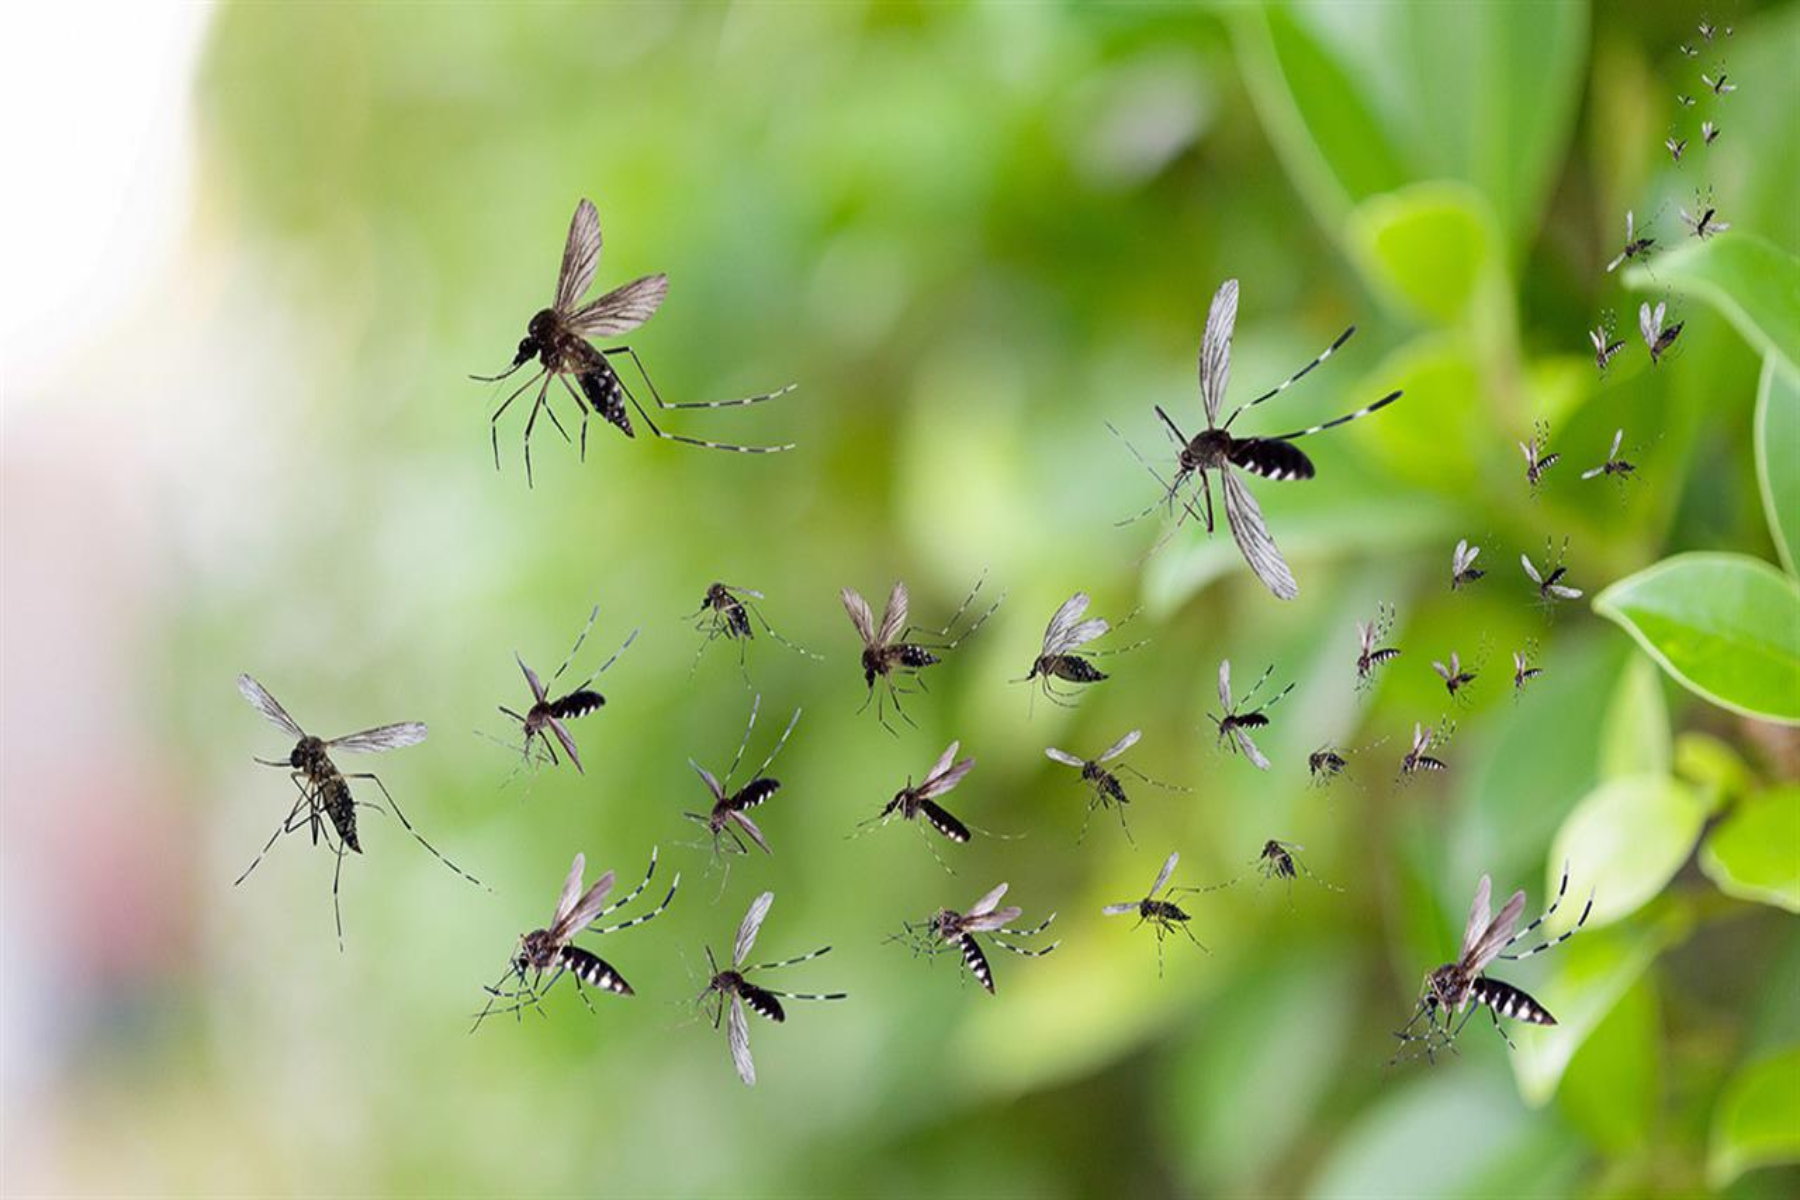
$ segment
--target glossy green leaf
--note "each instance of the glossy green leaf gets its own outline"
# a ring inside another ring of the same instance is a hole
[[[1417,315],[1439,323],[1449,323],[1464,315],[1484,277],[1493,269],[1496,238],[1491,215],[1481,195],[1465,185],[1443,182],[1429,182],[1369,198],[1352,215],[1349,227],[1352,248],[1374,284]]]
[[[1781,356],[1790,371],[1800,371],[1800,259],[1755,235],[1733,231],[1703,240],[1687,238],[1678,247],[1656,258],[1653,266],[1636,266],[1627,271],[1626,284],[1638,290],[1698,298],[1722,313],[1760,354]]]
[[[1594,610],[1623,626],[1664,670],[1692,691],[1722,708],[1770,720],[1800,724],[1800,584],[1764,563],[1739,555],[1700,552],[1676,555],[1612,585],[1593,599]]]
[[[1755,421],[1757,473],[1764,509],[1778,553],[1789,574],[1800,574],[1797,562],[1800,558],[1800,371],[1784,366],[1781,357],[1766,355],[1759,387]]]
[[[1708,1180],[1714,1188],[1723,1188],[1751,1169],[1800,1161],[1800,1046],[1788,1048],[1743,1069],[1729,1081],[1715,1109],[1707,1168]]]
[[[1672,756],[1669,717],[1657,669],[1647,658],[1633,655],[1622,672],[1611,699],[1600,741],[1599,778],[1608,779],[1637,774],[1665,774],[1670,770]]]
[[[1800,786],[1788,784],[1744,801],[1709,833],[1700,857],[1701,868],[1726,894],[1800,912]]]
[[[1607,924],[1629,915],[1656,896],[1680,869],[1690,855],[1707,816],[1707,808],[1691,785],[1666,775],[1642,774],[1615,778],[1603,783],[1576,804],[1553,841],[1548,864],[1548,886],[1555,887],[1560,881],[1564,862],[1569,865],[1569,896],[1578,904],[1590,893],[1595,897],[1589,927]]]

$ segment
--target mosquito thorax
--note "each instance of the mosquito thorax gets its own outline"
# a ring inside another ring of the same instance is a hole
[[[1153,899],[1146,899],[1140,902],[1140,914],[1143,919],[1153,920],[1185,922],[1191,920],[1190,916],[1173,902]]]
[[[941,909],[932,918],[929,924],[931,931],[940,938],[951,942],[960,936],[961,915],[953,910]]]
[[[308,734],[297,743],[290,757],[290,765],[297,770],[312,774],[328,772],[332,769],[323,739]]]
[[[559,324],[558,316],[553,309],[546,308],[539,311],[531,319],[528,325],[528,338],[520,344],[522,350],[528,341],[533,342],[540,348],[547,348],[553,343]]]
[[[1215,428],[1204,431],[1194,437],[1181,451],[1178,458],[1181,469],[1188,472],[1216,467],[1225,460],[1233,441],[1231,435],[1224,430]]]
[[[555,965],[557,946],[547,930],[539,929],[526,934],[521,940],[515,958],[515,966],[522,972],[526,970],[545,971]]]
[[[709,984],[709,989],[728,995],[732,994],[738,991],[745,981],[743,975],[736,970],[729,969],[715,974]]]

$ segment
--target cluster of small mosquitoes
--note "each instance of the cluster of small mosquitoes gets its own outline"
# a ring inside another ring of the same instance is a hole
[[[491,440],[499,466],[498,420],[519,398],[530,396],[523,438],[528,483],[532,435],[541,416],[585,456],[588,418],[597,413],[626,437],[634,437],[633,412],[653,436],[702,448],[772,454],[791,445],[732,445],[663,430],[643,401],[659,412],[761,404],[792,389],[721,402],[666,403],[629,344],[602,349],[592,339],[617,339],[649,320],[667,295],[665,275],[643,277],[581,305],[598,268],[601,240],[597,210],[584,198],[573,217],[552,305],[533,316],[504,379],[534,364],[536,370],[494,410]],[[1349,342],[1353,326],[1301,369],[1220,417],[1230,371],[1239,286],[1228,279],[1212,298],[1197,365],[1203,425],[1183,425],[1160,405],[1152,411],[1174,461],[1155,462],[1125,443],[1158,484],[1156,499],[1122,525],[1162,512],[1174,530],[1191,518],[1213,532],[1212,476],[1216,476],[1227,525],[1252,572],[1276,597],[1289,600],[1299,590],[1244,479],[1310,480],[1316,469],[1297,441],[1378,412],[1402,397],[1396,390],[1338,418],[1276,436],[1239,435],[1235,420],[1303,379]],[[337,856],[332,888],[339,944],[344,944],[338,885],[346,853],[359,852],[358,809],[387,812],[450,871],[483,886],[423,838],[376,775],[340,771],[335,755],[396,750],[425,740],[426,726],[410,721],[327,740],[307,732],[258,681],[241,674],[241,694],[295,744],[286,759],[256,761],[287,769],[298,794],[289,812],[237,882],[243,882],[282,835],[305,829]],[[1427,973],[1393,1062],[1450,1051],[1474,1010],[1485,1008],[1505,1038],[1500,1018],[1554,1025],[1552,1014],[1525,992],[1484,973],[1497,960],[1522,959],[1558,945],[1583,927],[1594,900],[1560,936],[1520,947],[1561,906],[1569,879],[1567,865],[1550,908],[1522,929],[1523,890],[1490,917],[1490,879],[1480,878],[1458,958]],[[576,853],[547,925],[524,933],[474,1021],[535,1010],[565,974],[589,1008],[588,988],[627,997],[634,989],[617,967],[578,943],[646,924],[668,910],[680,886],[679,873],[653,907],[608,923],[652,887],[659,862],[653,848],[642,882],[616,902],[611,869],[584,888],[586,857]],[[944,662],[995,613],[1005,596],[977,610],[985,574],[942,627],[914,624],[906,584],[894,582],[879,615],[861,594],[846,586],[840,596],[857,641],[866,710],[892,735],[914,725],[902,702],[925,691],[926,672]],[[770,962],[749,961],[775,896],[766,890],[751,901],[725,963],[706,950],[710,977],[694,1003],[705,1019],[725,1028],[732,1062],[746,1085],[755,1082],[746,1012],[782,1023],[788,1001],[839,1001],[846,992],[780,992],[761,983],[770,972],[824,957],[830,946]],[[527,695],[499,710],[516,725],[521,768],[584,770],[574,727],[608,703],[596,683],[631,645],[637,630],[579,684],[564,680],[595,625],[596,605],[564,661],[547,679],[518,656]],[[961,910],[943,906],[888,938],[926,956],[953,953],[982,988],[995,993],[992,947],[1030,958],[1049,954],[1061,943],[1038,944],[1057,914],[1026,928],[1002,881]],[[694,761],[700,805],[689,812],[723,877],[735,856],[774,853],[752,813],[783,789],[771,770],[800,720],[799,708],[748,780],[738,778],[760,717],[761,696],[755,696],[738,750],[721,777]],[[1110,678],[1099,662],[1147,644],[1101,644],[1129,622],[1089,615],[1089,595],[1077,591],[1049,617],[1038,652],[1018,679],[1051,704],[1072,706],[1083,691]],[[1189,898],[1258,877],[1292,886],[1300,877],[1335,892],[1300,860],[1301,845],[1271,837],[1238,878],[1201,885],[1174,884],[1180,854],[1170,852],[1142,898],[1106,905],[1104,915],[1133,917],[1155,935],[1160,976],[1164,942],[1175,934],[1206,951],[1190,927]],[[995,837],[952,812],[950,795],[976,765],[953,740],[923,773],[906,781],[846,837],[909,822],[947,872],[940,848]],[[1276,685],[1270,665],[1237,695],[1228,659],[1217,668],[1218,711],[1209,715],[1219,752],[1266,771],[1272,763],[1256,743],[1295,684]],[[1139,784],[1182,793],[1191,789],[1154,779],[1123,761],[1142,735],[1134,728],[1094,755],[1047,747],[1046,757],[1077,772],[1089,799],[1079,839],[1086,839],[1095,810],[1109,810],[1130,842],[1127,809]],[[764,615],[765,595],[751,588],[717,581],[706,588],[693,620],[700,639],[693,666],[714,642],[734,644],[749,693],[748,648],[762,636],[801,656],[821,657],[779,634]],[[1355,629],[1355,653],[1345,648],[1344,669],[1365,690],[1403,654],[1393,640],[1396,612],[1384,603]],[[1542,559],[1520,554],[1520,594],[1549,612],[1584,593],[1570,581],[1566,540],[1546,543]],[[1391,766],[1398,780],[1447,771],[1454,721],[1416,722]],[[1452,705],[1461,704],[1488,677],[1485,642],[1466,660],[1452,647],[1430,663]],[[1355,776],[1380,742],[1354,749],[1327,743],[1307,754],[1308,775],[1317,787]],[[1560,459],[1541,423],[1525,443],[1523,489],[1534,497]],[[1480,546],[1465,537],[1450,551],[1446,584],[1456,594],[1485,585]],[[1530,642],[1512,651],[1511,689],[1517,698],[1544,672]],[[1581,476],[1627,482],[1637,469],[1620,455],[1622,430],[1605,459]],[[1659,329],[1645,332],[1654,360],[1681,328]],[[575,434],[554,408],[553,387],[574,402]],[[1621,260],[1645,254],[1651,242],[1634,231]],[[1698,237],[1718,227],[1709,208],[1693,224]],[[352,781],[368,781],[381,797],[353,796]],[[616,369],[628,359],[644,395]],[[1728,93],[1722,68],[1711,90]]]

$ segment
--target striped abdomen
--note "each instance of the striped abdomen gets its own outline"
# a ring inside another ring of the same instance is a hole
[[[576,946],[563,946],[560,952],[561,963],[583,983],[622,995],[634,995],[634,989],[611,965],[591,952]]]
[[[628,436],[635,436],[625,405],[623,385],[609,363],[598,352],[591,352],[578,376],[580,387],[593,410]]]
[[[771,993],[740,977],[736,990],[747,1006],[755,1013],[778,1023],[785,1021],[785,1012],[778,999]]]
[[[1307,455],[1291,442],[1277,439],[1252,438],[1233,442],[1227,457],[1233,465],[1249,472],[1272,480],[1309,479],[1315,475],[1314,467]]]
[[[1101,681],[1109,677],[1079,655],[1044,655],[1038,659],[1035,668],[1038,673],[1071,682],[1084,684]]]
[[[1499,1016],[1541,1025],[1554,1025],[1558,1022],[1544,1007],[1524,991],[1509,984],[1485,977],[1477,977],[1471,988],[1471,995],[1475,1003],[1487,1005]]]
[[[561,720],[575,719],[586,715],[604,706],[606,702],[603,695],[593,689],[581,689],[548,703],[544,709],[549,715]]]
[[[984,953],[972,934],[964,933],[957,940],[965,964],[981,985],[992,994],[995,990],[990,966]]]
[[[352,851],[361,853],[357,831],[354,800],[347,782],[335,772],[319,782],[317,787],[318,803],[325,812],[343,843]]]

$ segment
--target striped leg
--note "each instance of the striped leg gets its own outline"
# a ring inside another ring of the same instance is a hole
[[[848,993],[811,994],[783,992],[764,989],[770,995],[786,999],[795,999],[811,1001],[834,1001],[848,998]]]
[[[1576,924],[1560,935],[1519,953],[1501,953],[1497,957],[1510,960],[1522,959],[1548,950],[1569,939],[1582,928],[1591,912],[1594,897],[1592,892]],[[1526,938],[1552,916],[1558,909],[1566,891],[1569,879],[1568,866],[1566,862],[1556,898],[1543,914],[1515,934],[1505,943],[1508,947]]]
[[[658,859],[658,849],[653,846],[649,864],[646,875],[641,883],[622,899],[604,908],[596,915],[595,920],[602,918],[625,907],[643,891],[654,875]]]
[[[707,409],[748,406],[781,397],[796,389],[797,384],[789,384],[771,392],[753,395],[748,397],[716,401],[685,402],[673,403],[663,401],[634,349],[627,345],[603,351],[606,355],[624,354],[630,356],[649,388],[655,402],[659,408],[667,410],[696,409]]]
[[[743,973],[756,972],[794,965],[820,957],[830,952],[832,947],[828,945],[812,952],[784,960],[743,968]]]
[[[1060,940],[1054,942],[1048,946],[1034,949],[1017,946],[994,936],[992,940],[994,944],[1015,954],[1025,957],[1040,957],[1051,953],[1060,946]]]
[[[700,447],[740,453],[762,454],[783,452],[795,448],[793,443],[766,446],[749,446],[715,442],[667,432],[661,429],[639,401],[634,393],[619,376],[620,387],[653,434],[658,438],[675,441]],[[667,409],[687,406],[669,405],[661,401],[653,382],[644,370],[641,360],[627,346],[606,353],[627,353],[633,360],[659,408]],[[771,398],[781,393],[772,393],[759,399]]]
[[[1264,402],[1278,395],[1297,382],[1328,359],[1355,333],[1355,325],[1348,328],[1323,352],[1301,369],[1272,389],[1241,405],[1231,413],[1222,428],[1229,429],[1236,417],[1248,409]]]
[[[1390,404],[1403,394],[1397,390],[1371,404],[1340,417],[1304,429],[1261,440],[1270,441],[1290,441],[1348,423],[1376,412]]]
[[[654,909],[642,915],[614,925],[590,930],[594,935],[603,935],[621,931],[654,919],[666,911],[678,889],[681,876],[677,874],[665,899]]]

